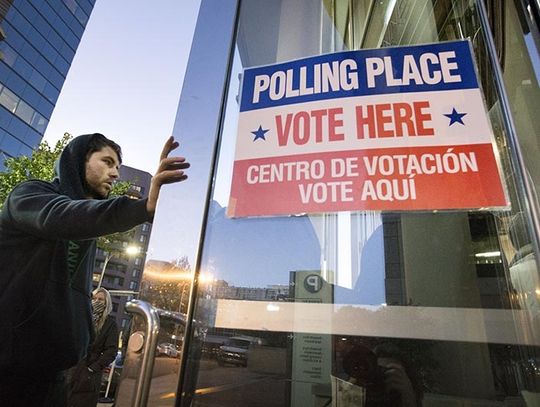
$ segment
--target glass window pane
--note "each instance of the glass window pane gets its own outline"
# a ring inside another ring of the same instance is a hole
[[[29,124],[32,122],[32,118],[34,113],[34,110],[27,104],[23,101],[21,100],[18,105],[16,109],[15,114],[19,117],[24,121]]]
[[[1,90],[0,97],[0,104],[13,113],[15,112],[19,100],[18,96],[5,87]]]
[[[48,123],[47,119],[46,119],[41,115],[39,113],[35,112],[32,118],[31,125],[41,134],[43,134],[45,130]]]
[[[540,287],[527,207],[510,155],[500,105],[474,1],[361,1],[297,0],[269,1],[242,1],[221,135],[218,162],[204,238],[192,334],[182,406],[314,406],[347,405],[385,406],[402,405],[534,405],[540,394],[538,375],[540,360]],[[233,167],[239,109],[238,94],[243,69],[342,50],[430,43],[471,37],[485,100],[512,206],[511,210],[489,211],[358,212],[321,213],[311,215],[232,219],[226,215]],[[506,82],[514,86],[513,103],[536,106],[540,97],[531,85],[534,71],[526,58],[523,70],[505,69]],[[174,303],[177,313],[184,310],[182,283],[165,281],[158,292],[142,283],[141,289],[164,305]],[[505,16],[506,42],[513,43],[520,28],[514,2],[498,4]],[[520,136],[534,151],[539,143],[527,109],[517,115]],[[152,265],[152,276],[178,276],[190,268],[163,261]],[[530,152],[532,179],[540,179],[536,153]],[[506,58],[517,58],[514,52],[526,55],[523,44],[514,44],[514,50],[506,49]]]
[[[8,45],[3,42],[1,43],[0,44],[0,51],[2,54],[2,61],[6,63],[9,66],[13,67],[17,59],[17,55]]]

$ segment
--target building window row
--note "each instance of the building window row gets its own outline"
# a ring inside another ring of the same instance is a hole
[[[127,266],[122,264],[116,263],[112,263],[112,262],[108,265],[107,269],[111,271],[115,271],[126,274],[125,273],[127,270]]]
[[[89,17],[85,12],[79,5],[75,0],[63,0],[64,3],[67,7],[83,26],[85,26],[89,18]]]
[[[12,25],[26,41],[30,44],[43,56],[61,72],[64,77],[66,76],[71,61],[74,55],[74,50],[69,49],[71,57],[63,55],[60,50],[51,45],[47,40],[20,12],[13,9],[9,16],[9,21]],[[8,33],[7,37],[9,42],[10,37]]]
[[[7,38],[6,42],[21,55],[36,69],[46,75],[48,81],[55,85],[55,89],[61,89],[65,79],[65,73],[62,73],[60,66],[55,66],[55,61],[49,62],[45,56],[32,44],[24,37],[5,19],[3,23],[6,33]]]
[[[84,27],[67,8],[59,7],[55,1],[54,5],[48,4],[52,1],[48,0],[41,2],[35,2],[32,4],[38,11],[41,15],[46,16],[50,23],[56,30],[67,42],[71,44],[73,50],[76,50],[84,31]]]
[[[66,55],[67,61],[71,60],[74,56],[79,40],[71,31],[65,29],[62,21],[56,18],[58,14],[44,11],[38,11],[38,6],[29,2],[20,2],[13,5],[26,19],[30,24],[36,28],[38,32],[43,33],[46,41],[63,54]],[[62,29],[62,33],[58,32]]]
[[[47,125],[48,120],[36,111],[14,93],[6,87],[0,84],[0,104],[9,111],[31,126],[40,133],[43,134]]]
[[[121,286],[124,284],[124,278],[120,277],[116,277],[110,276],[105,275],[103,278],[103,282],[108,285],[112,285]]]
[[[35,88],[38,92],[47,98],[53,105],[57,100],[60,91],[37,70],[30,65],[22,56],[18,54],[10,47],[7,44],[3,43],[0,47],[4,56],[3,61]]]

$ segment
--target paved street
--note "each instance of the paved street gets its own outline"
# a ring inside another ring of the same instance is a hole
[[[248,405],[252,407],[262,406],[268,407],[284,405],[285,393],[285,385],[283,380],[278,380],[272,376],[251,372],[247,367],[227,366],[219,366],[215,360],[202,360],[200,365],[198,385],[195,395],[194,406],[229,406]],[[163,358],[156,358],[150,396],[148,405],[158,407],[173,406],[177,382],[179,359]],[[130,393],[134,391],[135,375],[129,375],[122,385],[116,406],[123,406],[127,407],[131,405]]]

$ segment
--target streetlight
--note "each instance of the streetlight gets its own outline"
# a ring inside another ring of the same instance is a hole
[[[140,253],[141,252],[141,248],[139,246],[135,246],[131,245],[125,248],[125,253],[129,255],[136,255]]]
[[[107,251],[106,254],[105,258],[98,283],[97,288],[100,288],[102,284],[103,279],[105,272],[106,269],[110,259],[117,253],[119,252],[115,251]],[[131,245],[125,248],[124,251],[128,256],[133,256],[139,254],[141,250],[140,247]]]

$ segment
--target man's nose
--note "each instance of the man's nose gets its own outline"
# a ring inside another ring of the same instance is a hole
[[[119,172],[118,168],[112,168],[109,174],[113,179],[115,179],[119,178]]]

